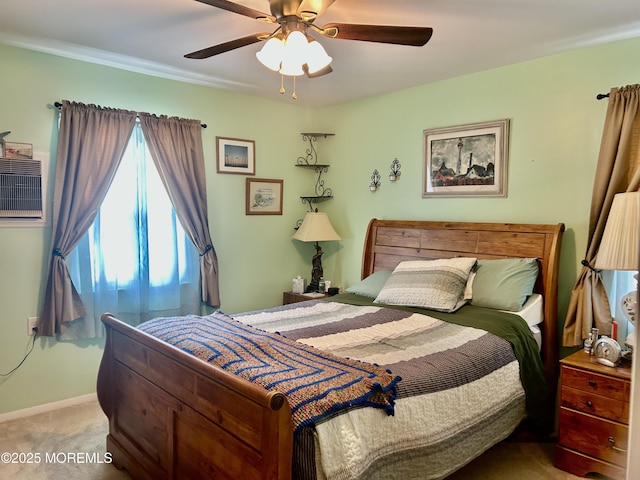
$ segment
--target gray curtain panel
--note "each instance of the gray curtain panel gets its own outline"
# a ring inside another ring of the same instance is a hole
[[[205,170],[200,121],[139,113],[140,122],[149,150],[183,228],[200,253],[200,276],[203,302],[212,307],[220,306],[218,276],[218,262],[216,253],[211,240],[208,222]]]
[[[64,258],[70,253],[93,222],[111,183],[130,138],[136,118],[136,112],[75,103],[63,100],[59,131],[54,190],[52,249],[43,307],[38,326],[38,334],[43,336],[66,335],[69,339],[95,337],[95,325],[85,325],[83,321],[75,322],[87,313],[72,282]]]

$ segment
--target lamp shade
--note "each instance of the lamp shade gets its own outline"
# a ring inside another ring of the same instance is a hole
[[[615,195],[607,221],[599,249],[596,258],[594,267],[603,270],[638,270],[640,243],[640,192],[626,192]]]
[[[339,240],[341,239],[332,226],[326,213],[322,212],[307,212],[301,225],[293,236],[294,239],[305,242],[332,241]]]

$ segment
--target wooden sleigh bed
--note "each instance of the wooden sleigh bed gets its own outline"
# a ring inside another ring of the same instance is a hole
[[[99,402],[110,422],[106,448],[112,454],[114,466],[127,470],[133,478],[162,478],[291,479],[294,438],[292,412],[286,396],[276,390],[270,391],[202,360],[145,332],[127,325],[108,313],[102,318],[107,334],[105,349],[98,377],[97,391]],[[539,272],[534,291],[542,296],[544,317],[540,353],[546,380],[554,400],[558,374],[557,295],[559,258],[564,225],[476,223],[384,220],[373,219],[369,224],[364,245],[361,277],[365,279],[375,272],[394,269],[402,261],[468,257],[483,259],[534,258],[538,260]],[[553,419],[553,401],[547,413]]]

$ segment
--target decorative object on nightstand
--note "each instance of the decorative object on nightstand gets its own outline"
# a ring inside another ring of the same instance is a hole
[[[631,369],[625,366],[609,367],[598,363],[596,357],[581,350],[561,361],[559,422],[555,466],[572,474],[583,477],[592,472],[601,474],[619,480],[624,480],[627,461],[628,429],[630,405]]]
[[[597,362],[610,367],[618,366],[620,362],[622,353],[621,348],[617,341],[612,338],[603,335],[595,342],[594,349],[594,353]]]
[[[321,260],[323,252],[319,244],[320,241],[335,241],[341,239],[332,226],[326,213],[325,212],[307,212],[301,225],[293,236],[294,239],[304,242],[315,242],[315,246],[316,252],[313,257],[312,262],[311,281],[306,291],[313,292],[318,291],[319,282],[321,277],[323,277],[323,270]]]
[[[306,280],[304,279],[300,276],[297,277],[292,280],[292,293],[301,294],[299,293],[304,293],[304,292],[306,288]]]
[[[639,262],[640,228],[640,192],[616,193],[609,213],[601,242],[596,258],[594,268],[602,270],[620,270],[637,271]],[[621,304],[626,320],[635,326],[638,308],[636,289],[622,297]],[[630,348],[635,349],[634,332],[630,332],[626,338],[625,344]],[[630,355],[626,354],[627,360],[630,361]],[[634,279],[638,279],[637,273]]]

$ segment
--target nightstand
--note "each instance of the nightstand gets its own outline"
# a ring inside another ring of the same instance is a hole
[[[631,373],[629,367],[608,367],[598,363],[595,356],[591,356],[581,350],[569,356],[561,361],[559,424],[559,431],[555,462],[556,467],[578,476],[583,476],[591,472],[597,473],[621,480],[625,479],[627,456],[628,428],[630,403]]]
[[[301,294],[290,292],[283,292],[283,305],[305,301],[318,299],[319,298],[324,298],[329,295],[325,293],[323,297],[312,297]]]

